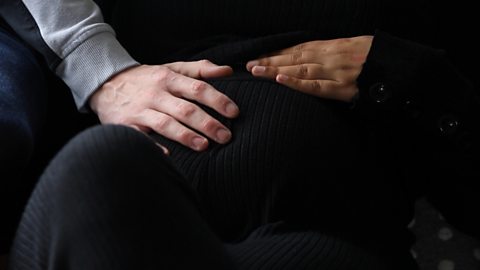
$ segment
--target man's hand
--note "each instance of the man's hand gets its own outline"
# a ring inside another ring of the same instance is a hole
[[[273,53],[259,59],[248,62],[246,68],[255,76],[274,79],[279,83],[296,90],[320,97],[350,102],[358,91],[356,81],[369,52],[373,37],[371,36],[360,36],[358,37],[337,39],[331,40],[322,40],[307,42],[282,50]]]
[[[217,120],[212,117],[191,101],[195,101],[210,107],[224,116],[231,118],[238,116],[239,109],[228,97],[221,93],[205,82],[194,79],[228,76],[233,72],[229,66],[218,66],[206,60],[196,62],[179,62],[158,66],[139,66],[128,69],[116,75],[95,92],[90,99],[90,106],[97,115],[102,123],[108,123],[128,125],[144,132],[154,131],[170,139],[178,142],[197,151],[205,150],[208,146],[208,141],[205,136],[221,144],[227,143],[232,136],[230,131]]]

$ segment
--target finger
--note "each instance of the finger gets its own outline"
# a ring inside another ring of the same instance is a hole
[[[159,99],[154,104],[154,109],[156,109],[171,116],[178,121],[198,131],[217,142],[221,144],[227,143],[230,139],[232,135],[230,131],[225,126],[202,110],[200,107],[186,100],[176,97],[168,98],[163,98]]]
[[[205,82],[187,77],[179,74],[174,74],[172,78],[168,81],[167,86],[168,89],[173,95],[196,101],[209,107],[226,117],[232,118],[237,116],[239,114],[239,110],[236,104],[228,97],[217,90],[209,84]]]
[[[228,76],[232,74],[233,72],[232,68],[228,66],[220,66],[213,63],[208,60],[199,60],[201,61],[189,62],[177,62],[166,64],[164,65],[172,70],[183,75],[194,78],[211,78]]]
[[[134,125],[128,125],[131,127],[144,134],[148,134],[146,133],[149,132],[151,129],[147,127],[133,124]]]
[[[335,91],[340,88],[341,84],[339,82],[328,80],[306,80],[293,77],[282,74],[279,74],[276,78],[277,82],[293,89],[312,95],[319,97],[334,99],[336,98]]]
[[[246,64],[246,68],[249,72],[255,66],[289,66],[301,64],[314,63],[322,63],[322,59],[321,54],[317,53],[313,51],[302,51],[289,54],[276,55],[268,57],[264,57],[251,61]]]
[[[157,146],[161,148],[165,155],[170,155],[170,153],[169,149],[162,145],[158,143],[155,143]]]
[[[147,136],[148,136],[147,132],[151,130],[150,128],[143,126],[137,125],[133,124],[135,125],[129,125],[129,126]],[[169,149],[162,145],[156,142],[155,143],[156,145],[161,148],[163,152],[165,155],[169,155],[170,153]]]
[[[153,110],[145,110],[140,116],[136,117],[135,121],[141,125],[147,126],[157,133],[166,137],[172,140],[180,143],[196,151],[201,151],[205,150],[208,146],[208,140],[195,132],[187,128],[181,124],[172,117],[166,114]]]
[[[254,66],[252,69],[252,74],[255,76],[268,78],[275,79],[278,74],[283,74],[289,76],[295,77],[301,79],[314,80],[312,79],[330,80],[334,80],[335,76],[335,71],[331,69],[327,68],[320,64],[299,64],[301,65],[289,66],[283,66],[279,67],[273,66]]]

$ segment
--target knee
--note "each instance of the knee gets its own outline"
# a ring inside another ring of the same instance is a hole
[[[128,164],[138,163],[148,160],[148,156],[163,156],[161,149],[154,143],[154,141],[144,134],[130,127],[119,125],[98,125],[87,129],[77,135],[69,142],[65,146],[59,153],[53,162],[60,161],[64,167],[72,167],[92,170],[98,167],[106,168],[113,167],[120,170],[124,170],[129,167]]]
[[[56,189],[71,189],[73,185],[81,189],[85,186],[96,186],[95,189],[110,189],[112,185],[118,189],[122,187],[131,188],[133,180],[138,180],[143,174],[154,173],[147,170],[152,170],[151,162],[155,162],[159,173],[161,173],[161,166],[169,162],[164,155],[162,150],[146,135],[130,127],[115,125],[99,125],[88,129],[75,136],[56,156],[49,165],[44,174],[50,181],[59,182],[53,184]]]
[[[73,211],[81,201],[84,208],[95,208],[102,204],[104,208],[123,206],[122,207],[135,207],[143,202],[157,198],[169,193],[174,182],[172,179],[180,178],[173,168],[161,149],[146,135],[129,127],[113,125],[103,125],[90,128],[81,133],[71,140],[57,155],[49,165],[39,181],[34,197],[48,198],[55,206],[52,212],[63,215],[67,212]]]

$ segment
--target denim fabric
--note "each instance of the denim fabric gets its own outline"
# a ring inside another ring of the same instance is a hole
[[[28,166],[33,154],[34,147],[39,137],[40,129],[46,114],[46,80],[44,70],[33,52],[12,35],[0,27],[0,218],[2,222],[0,233],[0,254],[8,250],[11,240],[29,189],[25,179],[29,169]]]
[[[44,73],[41,66],[33,53],[29,49],[13,36],[3,29],[0,29],[0,141],[0,170],[3,179],[9,176],[19,175],[19,170],[24,167],[28,162],[33,150],[35,140],[38,135],[40,126],[45,113],[46,94]]]

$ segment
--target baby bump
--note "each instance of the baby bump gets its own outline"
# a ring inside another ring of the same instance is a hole
[[[190,150],[176,143],[162,140],[171,150],[171,156],[177,166],[198,192],[204,203],[209,222],[213,224],[219,234],[226,239],[237,237],[246,231],[262,223],[297,216],[300,208],[308,212],[317,197],[328,184],[336,181],[351,157],[352,133],[337,103],[320,99],[295,91],[271,81],[250,77],[241,76],[209,81],[215,88],[224,93],[237,103],[241,112],[237,119],[227,119],[207,108],[203,108],[232,130],[233,136],[231,142],[225,145],[216,144],[211,141],[208,151],[198,153]],[[331,188],[326,194],[332,193]]]

